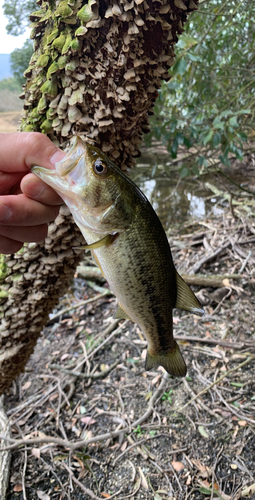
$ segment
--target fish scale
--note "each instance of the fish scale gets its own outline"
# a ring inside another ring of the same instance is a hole
[[[111,289],[117,298],[119,305],[116,317],[130,319],[139,325],[148,342],[148,348],[145,368],[149,369],[163,366],[172,376],[185,376],[186,366],[177,343],[173,336],[173,308],[178,307],[200,315],[204,313],[196,297],[177,272],[174,265],[170,247],[163,227],[155,211],[141,190],[112,162],[99,149],[76,138],[72,147],[63,160],[55,164],[55,170],[50,170],[37,166],[32,171],[58,192],[68,206],[87,243],[84,248],[90,249]]]

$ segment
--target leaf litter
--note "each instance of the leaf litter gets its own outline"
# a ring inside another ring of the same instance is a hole
[[[84,499],[185,500],[253,498],[255,493],[255,365],[254,320],[255,294],[255,260],[254,253],[255,229],[254,206],[238,204],[235,208],[235,219],[227,207],[221,217],[186,224],[184,235],[172,230],[170,239],[174,260],[181,273],[199,272],[206,276],[240,274],[239,279],[226,279],[227,295],[216,287],[194,287],[205,307],[205,316],[200,319],[179,311],[174,312],[174,332],[189,368],[185,380],[171,378],[160,368],[149,373],[144,370],[144,355],[146,343],[137,326],[128,321],[112,320],[117,305],[115,298],[101,290],[108,287],[103,281],[83,278],[78,272],[70,288],[52,315],[23,374],[8,391],[5,402],[12,429],[12,457],[11,474],[7,500],[65,499],[74,500]],[[92,268],[91,260],[83,263]]]

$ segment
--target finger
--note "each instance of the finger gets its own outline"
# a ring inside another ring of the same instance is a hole
[[[18,242],[16,241],[6,237],[1,237],[0,240],[0,254],[13,254],[17,252],[22,248],[23,244],[24,243]]]
[[[29,170],[33,164],[48,168],[53,168],[56,162],[61,160],[66,154],[53,144],[48,137],[43,134],[35,132],[20,132],[12,134],[0,134],[0,170],[8,172],[24,172]]]
[[[20,181],[24,174],[20,172],[9,173],[0,171],[0,195],[7,194],[14,194],[15,190],[19,187]],[[1,164],[0,167],[1,169]]]
[[[19,195],[0,196],[0,221],[2,225],[13,226],[35,226],[50,222],[55,219],[59,211],[59,206],[51,206],[45,205],[39,202],[26,197],[24,194],[17,194]]]
[[[27,197],[32,198],[38,201],[47,205],[60,205],[64,203],[61,197],[49,186],[41,180],[34,174],[28,174],[22,179],[21,184],[21,190]]]
[[[4,237],[13,240],[17,242],[22,242],[22,244],[25,242],[37,242],[41,241],[47,237],[48,227],[46,223],[41,225],[33,226],[26,227],[28,226],[21,227],[23,226],[6,226],[0,225],[0,238]]]

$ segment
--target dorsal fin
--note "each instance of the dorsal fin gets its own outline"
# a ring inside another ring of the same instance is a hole
[[[193,313],[201,316],[204,314],[204,310],[196,297],[193,292],[178,273],[176,270],[176,276],[177,296],[175,306],[177,308],[189,311]]]

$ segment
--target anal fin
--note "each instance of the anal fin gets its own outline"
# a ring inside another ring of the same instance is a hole
[[[132,320],[127,314],[121,306],[119,305],[117,310],[114,316],[114,319],[128,319],[132,321]]]
[[[202,316],[205,313],[200,303],[196,297],[193,292],[176,270],[176,277],[177,295],[176,302],[174,307],[177,308],[189,311],[195,314]]]

